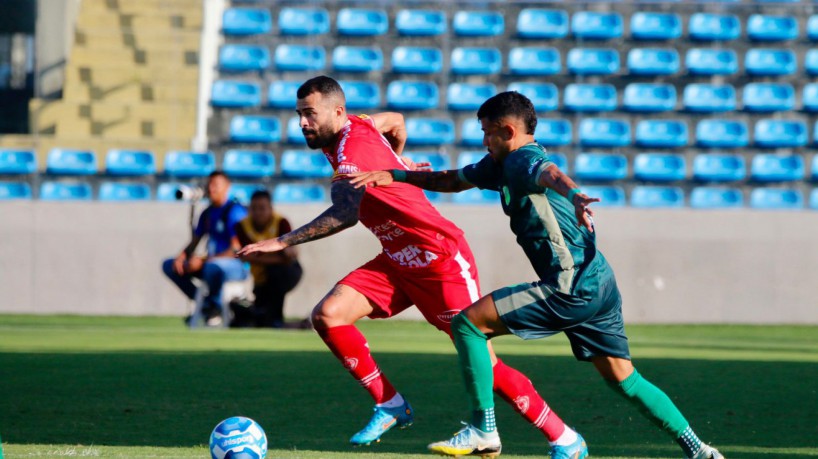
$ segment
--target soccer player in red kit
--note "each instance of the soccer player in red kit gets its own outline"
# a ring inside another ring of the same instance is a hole
[[[475,262],[461,230],[438,213],[419,188],[400,183],[392,186],[355,189],[344,175],[355,172],[401,168],[412,171],[418,166],[400,156],[407,138],[402,115],[395,113],[355,116],[346,114],[344,93],[336,81],[326,76],[319,76],[305,82],[297,91],[297,109],[303,134],[310,148],[322,149],[336,172],[331,188],[332,205],[308,224],[276,238],[245,246],[237,255],[251,261],[254,253],[276,252],[290,246],[326,237],[362,222],[380,241],[383,249],[377,256],[339,281],[312,311],[313,326],[329,348],[358,382],[369,392],[375,403],[374,414],[367,426],[350,439],[354,445],[369,445],[393,427],[408,427],[413,421],[412,408],[381,371],[371,355],[367,341],[354,324],[363,317],[388,318],[415,304],[428,322],[451,336],[450,322],[454,314],[480,298]],[[578,436],[547,406],[526,376],[495,358],[492,351],[495,391],[544,434],[552,445],[572,444]]]

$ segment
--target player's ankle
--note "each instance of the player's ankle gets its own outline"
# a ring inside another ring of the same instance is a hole
[[[381,403],[378,403],[377,406],[387,408],[396,408],[401,406],[406,402],[400,393],[396,393],[393,397],[386,401]]]
[[[563,446],[567,446],[572,444],[576,442],[578,438],[577,432],[565,425],[565,429],[558,439],[548,444],[552,446],[556,445]]]

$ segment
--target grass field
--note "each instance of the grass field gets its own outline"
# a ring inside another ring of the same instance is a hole
[[[269,458],[423,458],[427,442],[442,439],[456,430],[468,411],[453,349],[445,336],[424,323],[394,321],[363,322],[361,326],[383,370],[415,406],[417,423],[410,430],[387,433],[382,443],[365,449],[350,449],[347,438],[365,424],[371,412],[370,400],[311,331],[187,331],[178,319],[152,318],[43,317],[0,315],[0,435],[7,458],[84,456],[133,458],[210,457],[205,443],[214,424],[234,414],[255,418],[266,430],[270,445]],[[637,367],[647,377],[666,390],[683,411],[702,438],[718,447],[729,458],[818,458],[818,327],[750,326],[630,326],[628,330]],[[681,458],[678,447],[605,386],[589,365],[574,361],[563,336],[529,343],[507,337],[495,341],[505,361],[527,373],[555,410],[587,438],[592,457],[621,458]],[[497,419],[504,442],[504,458],[546,457],[548,450],[543,438],[500,400]]]

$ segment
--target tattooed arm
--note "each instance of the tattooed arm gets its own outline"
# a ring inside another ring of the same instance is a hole
[[[434,171],[412,171],[390,170],[386,171],[360,172],[348,175],[353,178],[349,183],[360,189],[367,186],[385,186],[397,181],[408,183],[423,189],[431,191],[446,192],[458,192],[475,187],[463,178],[460,170]],[[396,178],[396,174],[401,176]]]

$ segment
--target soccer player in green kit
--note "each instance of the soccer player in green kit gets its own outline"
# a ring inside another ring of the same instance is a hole
[[[666,394],[639,374],[632,365],[622,315],[621,300],[612,269],[596,246],[590,203],[600,201],[584,194],[571,179],[560,171],[533,137],[537,119],[532,102],[517,92],[503,92],[487,100],[476,113],[484,133],[483,143],[489,154],[477,163],[455,171],[424,172],[382,171],[353,174],[352,183],[358,186],[387,186],[394,181],[406,182],[427,190],[443,192],[458,192],[474,187],[500,191],[503,211],[510,217],[510,226],[539,277],[538,281],[501,288],[482,298],[454,318],[452,330],[472,411],[472,421],[450,439],[428,445],[431,451],[450,456],[472,455],[490,457],[500,455],[501,445],[494,418],[492,367],[487,348],[487,339],[512,333],[524,339],[542,338],[563,332],[568,336],[576,359],[592,362],[607,384],[678,442],[686,458],[705,459],[724,459],[718,451],[700,441],[683,415]],[[573,447],[564,449],[566,459],[582,459],[589,454],[584,440],[579,434]]]

